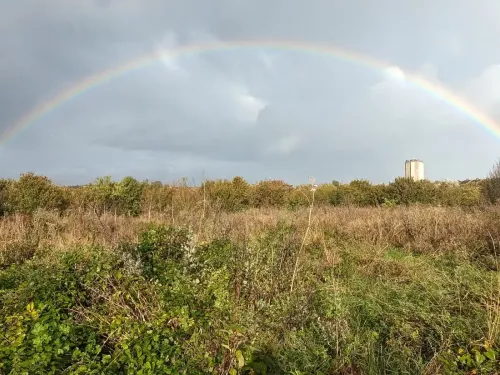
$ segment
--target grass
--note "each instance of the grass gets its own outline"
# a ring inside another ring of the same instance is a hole
[[[0,220],[0,321],[4,336],[0,341],[0,374],[42,373],[69,374],[325,374],[494,374],[500,372],[500,273],[498,262],[500,235],[500,211],[496,208],[465,210],[457,208],[423,207],[358,208],[316,206],[301,210],[253,209],[230,214],[204,206],[198,210],[154,213],[139,218],[73,212],[62,216],[42,210],[31,217],[11,216]]]

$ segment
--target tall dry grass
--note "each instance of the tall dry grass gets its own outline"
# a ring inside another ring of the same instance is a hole
[[[379,245],[383,247],[394,247],[422,253],[462,252],[470,254],[487,251],[493,255],[500,242],[500,208],[465,210],[458,208],[426,207],[365,208],[349,207],[317,207],[311,218],[309,208],[293,211],[282,209],[251,209],[240,212],[230,213],[214,210],[184,210],[173,215],[169,212],[146,215],[137,218],[108,214],[100,217],[88,212],[80,213],[76,212],[60,215],[45,211],[38,211],[31,217],[23,215],[13,215],[0,220],[0,251],[5,251],[11,244],[24,241],[36,242],[39,247],[66,248],[74,245],[95,244],[106,246],[137,240],[137,235],[151,223],[187,227],[194,231],[197,241],[208,241],[222,237],[239,240],[256,236],[280,222],[292,224],[300,236],[310,227],[310,233],[306,239],[309,243],[329,241],[337,244],[354,242]]]

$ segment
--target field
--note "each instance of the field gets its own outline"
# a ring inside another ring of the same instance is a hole
[[[0,222],[0,322],[3,334],[0,340],[0,374],[386,374],[499,374],[500,340],[500,209],[493,205],[442,206],[417,204],[364,206],[320,204],[321,200],[284,207],[270,204],[231,209],[236,200],[227,198],[231,205],[216,204],[207,189],[198,190],[196,200],[184,195],[184,203],[157,209],[150,195],[141,195],[140,213],[126,214],[118,208],[90,209],[73,197],[63,210],[40,208],[8,213]],[[9,195],[10,201],[26,208],[29,194],[24,194],[24,206]]]

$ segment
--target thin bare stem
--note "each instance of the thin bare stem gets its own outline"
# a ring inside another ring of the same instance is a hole
[[[316,189],[316,185],[314,185],[314,180],[312,180],[312,198],[310,202],[309,208],[308,223],[301,245],[297,254],[293,272],[292,277],[290,288],[290,292],[293,292],[294,284],[297,275],[299,263],[301,256],[303,250],[310,230],[312,218],[312,213],[314,206],[314,201]]]

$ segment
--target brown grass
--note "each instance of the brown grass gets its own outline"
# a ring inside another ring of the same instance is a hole
[[[465,211],[459,208],[422,207],[370,208],[341,207],[319,207],[314,211],[307,243],[318,243],[325,251],[325,259],[330,262],[335,262],[331,248],[343,243],[362,243],[426,253],[450,251],[468,253],[479,251],[494,251],[500,242],[500,210],[493,208],[483,210]],[[35,243],[40,247],[63,249],[77,245],[90,244],[110,246],[129,241],[135,241],[139,233],[147,226],[148,222],[186,226],[193,230],[199,242],[225,237],[237,240],[255,237],[267,229],[275,227],[280,220],[293,225],[297,228],[297,234],[303,236],[309,225],[308,208],[294,212],[284,209],[250,209],[242,212],[230,213],[208,210],[203,219],[201,210],[191,211],[181,211],[173,217],[170,212],[135,218],[123,216],[105,215],[98,217],[92,213],[70,213],[62,216],[46,211],[38,211],[32,218],[20,215],[13,215],[0,220],[0,251],[5,252],[13,243],[26,242]]]

